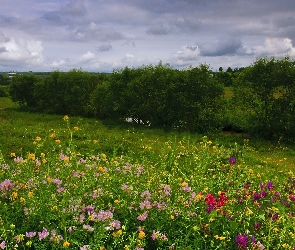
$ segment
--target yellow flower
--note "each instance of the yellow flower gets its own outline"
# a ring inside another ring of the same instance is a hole
[[[46,159],[42,159],[42,163],[44,164],[48,161]]]
[[[67,241],[66,240],[63,244],[63,247],[69,247],[70,245],[71,244]]]
[[[248,209],[247,208],[246,215],[250,215],[253,214],[252,210]]]
[[[51,177],[47,177],[47,182],[50,182],[48,183],[52,182],[52,178]]]
[[[283,246],[281,247],[285,248],[289,248],[290,246],[290,245],[285,243],[281,245]]]
[[[37,141],[41,141],[41,137],[38,136],[34,139]]]
[[[69,157],[64,157],[63,161],[65,162],[69,162]]]
[[[188,185],[188,183],[184,182],[182,182],[181,185],[183,187],[187,187]]]
[[[33,192],[28,192],[28,196],[29,198],[33,198],[34,197]]]
[[[220,235],[219,240],[225,240],[227,238],[223,236],[221,236]]]
[[[253,174],[255,172],[251,169],[248,170],[249,174]]]
[[[217,235],[214,236],[215,239],[219,239],[219,236]]]
[[[31,153],[28,155],[28,160],[30,160],[35,161],[36,157],[35,159],[35,154]]]
[[[13,151],[12,153],[10,153],[11,158],[12,157],[16,157],[16,155]]]
[[[72,128],[76,131],[77,131],[80,129],[76,126]]]
[[[12,192],[12,197],[13,199],[17,199],[18,195],[18,193],[16,192]]]
[[[56,136],[56,134],[55,133],[51,133],[49,137],[51,138],[55,138]]]
[[[20,202],[23,206],[26,202],[25,198],[21,197],[20,198]]]
[[[101,166],[100,166],[97,168],[98,172],[104,172],[104,168]]]
[[[98,143],[98,140],[93,140],[94,145],[95,144]]]
[[[122,235],[122,230],[118,230],[116,232],[115,230],[112,234],[114,238],[115,237]]]
[[[69,116],[67,115],[66,114],[63,118],[64,121],[68,121],[69,120]]]
[[[58,144],[60,144],[61,141],[58,139],[54,141]]]
[[[140,239],[144,239],[146,235],[145,234],[143,231],[140,231],[138,235],[139,240]]]
[[[114,200],[115,205],[116,204],[120,203],[120,201],[116,199],[117,200]]]
[[[170,215],[170,218],[172,221],[175,217],[172,215]]]
[[[278,232],[279,230],[279,229],[275,227],[276,228],[273,228],[274,233],[275,232]]]
[[[53,206],[51,210],[55,211],[54,210],[56,211],[57,210],[57,206],[55,206],[57,205]]]
[[[41,153],[40,155],[43,159],[45,157],[45,153]]]

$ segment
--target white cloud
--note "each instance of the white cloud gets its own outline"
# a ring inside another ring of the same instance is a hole
[[[91,60],[95,58],[95,54],[89,51],[87,53],[83,54],[80,58],[81,61],[87,61]]]
[[[280,56],[290,55],[291,56],[295,56],[295,48],[292,44],[292,40],[288,38],[266,38],[263,46],[254,46],[253,50],[256,55],[259,56],[267,56],[271,55]]]
[[[188,61],[196,61],[198,59],[200,52],[198,46],[192,46],[184,45],[186,46],[182,46],[181,50],[180,50],[175,53],[175,58],[176,56],[177,60]]]
[[[0,46],[2,49],[2,53],[0,53],[0,59],[2,60],[9,61],[13,61],[21,63],[26,63],[30,65],[33,64],[39,64],[43,62],[44,61],[43,56],[43,48],[42,43],[41,41],[31,40],[17,39],[10,37],[9,38],[4,36],[6,38],[0,40]]]

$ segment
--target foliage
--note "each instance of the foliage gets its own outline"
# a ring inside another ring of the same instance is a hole
[[[234,101],[244,113],[248,120],[252,133],[256,133],[268,138],[274,138],[278,139],[282,136],[288,136],[293,135],[295,126],[294,119],[294,94],[295,72],[294,61],[291,61],[289,57],[285,57],[284,59],[277,59],[273,58],[260,58],[251,66],[243,70],[236,80],[234,87]]]
[[[37,101],[34,95],[34,93],[36,89],[36,87],[41,80],[42,79],[38,77],[31,73],[32,74],[27,74],[23,75],[19,74],[15,76],[12,78],[12,82],[9,89],[10,95],[13,101],[17,102],[21,105],[29,107],[34,107],[37,105]]]
[[[92,105],[97,112],[99,117],[106,117],[111,118],[115,117],[123,119],[132,119],[138,123],[148,124],[150,126],[166,128],[170,129],[175,128],[202,132],[220,127],[220,115],[222,112],[222,103],[223,87],[215,81],[211,71],[207,65],[201,65],[197,68],[180,71],[172,69],[169,65],[164,65],[160,63],[156,66],[145,66],[135,69],[126,68],[114,71],[105,84],[98,86],[92,97]]]

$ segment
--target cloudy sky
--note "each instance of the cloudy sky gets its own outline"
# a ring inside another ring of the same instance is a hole
[[[57,69],[61,71],[67,71],[74,68],[98,72],[111,72],[114,68],[131,67],[138,67],[144,65],[157,64],[161,61],[169,64],[175,68],[182,68],[207,63],[215,70],[222,66],[224,69],[248,66],[259,57],[268,56],[282,57],[288,54],[291,58],[295,58],[295,0],[135,0],[1,0],[0,17],[0,71],[52,71]]]

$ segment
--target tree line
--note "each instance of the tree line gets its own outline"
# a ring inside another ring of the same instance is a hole
[[[187,130],[201,133],[226,129],[248,132],[270,138],[290,138],[294,136],[295,130],[295,63],[288,57],[281,59],[269,58],[265,57],[258,59],[248,67],[240,69],[223,71],[221,67],[218,72],[213,72],[207,64],[201,64],[197,67],[181,70],[173,69],[169,64],[147,65],[136,68],[127,67],[113,70],[111,74],[96,74],[74,69],[68,72],[55,71],[46,77],[39,77],[33,73],[13,77],[9,89],[11,99],[26,108],[33,111],[89,117],[101,119],[131,119],[136,122],[154,127],[169,129]],[[232,86],[233,98],[228,98],[223,97],[226,86]]]

